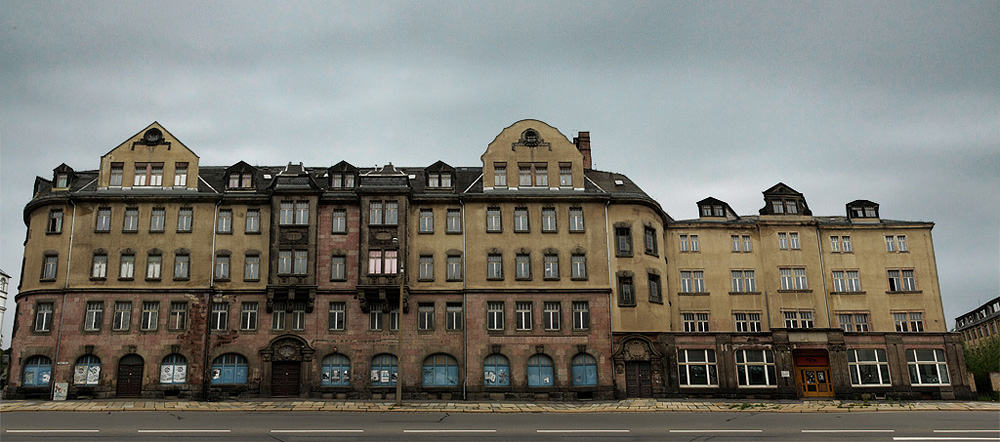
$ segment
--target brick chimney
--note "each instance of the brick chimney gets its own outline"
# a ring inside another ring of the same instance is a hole
[[[583,155],[583,166],[586,171],[592,169],[592,165],[591,148],[589,131],[580,131],[577,137],[574,137],[574,143]]]

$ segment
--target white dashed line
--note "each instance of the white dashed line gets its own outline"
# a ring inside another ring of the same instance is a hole
[[[365,431],[362,429],[273,429],[269,431],[272,433],[362,433]]]
[[[539,429],[535,431],[538,433],[627,433],[631,431],[627,429]]]
[[[139,433],[229,433],[232,431],[229,429],[144,429],[140,429],[136,431]]]
[[[764,431],[760,429],[676,429],[672,429],[668,431],[671,433],[760,433]]]
[[[97,429],[7,429],[6,432],[9,433],[98,433],[101,431]]]
[[[800,432],[807,433],[891,433],[896,430],[890,429],[804,429]]]
[[[495,433],[498,431],[495,429],[438,429],[434,430],[412,429],[404,429],[403,432],[406,433]]]

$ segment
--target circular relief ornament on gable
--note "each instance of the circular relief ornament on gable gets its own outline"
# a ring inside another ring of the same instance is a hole
[[[162,140],[162,133],[159,129],[153,128],[146,131],[143,137],[144,141],[148,143],[148,144],[157,143]]]

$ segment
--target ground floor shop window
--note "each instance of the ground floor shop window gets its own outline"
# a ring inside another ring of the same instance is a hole
[[[771,350],[738,350],[736,353],[736,362],[738,385],[742,387],[769,386],[776,386],[776,374],[773,354]]]
[[[227,353],[216,358],[212,363],[211,376],[211,384],[245,384],[248,380],[248,367],[247,360],[244,356],[234,353]]]
[[[322,361],[321,386],[349,386],[350,380],[350,360],[345,356],[341,354],[334,354],[326,356]]]
[[[76,385],[98,385],[101,367],[99,358],[93,355],[84,355],[78,359],[74,367],[74,378],[73,383]]]
[[[682,349],[678,351],[678,360],[679,380],[680,386],[706,387],[710,386],[714,387],[719,385],[715,351],[710,349]]]
[[[592,356],[585,353],[580,353],[571,360],[572,366],[573,386],[597,386],[597,368],[596,359]]]
[[[50,382],[51,370],[51,359],[45,356],[38,355],[30,358],[26,361],[22,378],[22,386],[27,387],[31,387],[48,386]]]
[[[484,374],[485,386],[489,387],[506,386],[510,386],[510,371],[509,360],[504,356],[500,354],[492,354],[485,359],[484,364]]]
[[[950,384],[950,380],[944,351],[940,349],[909,349],[906,353],[907,364],[909,371],[911,385],[945,385]]]
[[[528,383],[529,387],[549,387],[553,385],[554,381],[554,372],[552,359],[546,355],[542,354],[537,354],[529,358],[528,363]]]
[[[186,383],[186,377],[187,365],[185,356],[176,353],[166,356],[163,360],[160,367],[160,383],[173,385]]]
[[[397,372],[398,358],[390,354],[379,354],[372,359],[370,375],[370,382],[371,386],[396,386]]]
[[[424,361],[422,369],[422,386],[455,386],[459,385],[459,370],[456,358],[446,354],[440,353],[427,357]]]
[[[848,363],[852,386],[884,386],[891,385],[889,373],[889,366],[887,360],[885,349],[853,349],[848,351]]]

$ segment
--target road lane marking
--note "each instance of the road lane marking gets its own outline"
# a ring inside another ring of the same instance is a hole
[[[631,431],[627,429],[539,429],[535,431],[538,433],[627,433]]]
[[[97,429],[7,429],[6,432],[9,433],[98,433],[101,431]]]
[[[672,429],[668,431],[671,433],[726,433],[730,432],[749,433],[760,433],[764,431],[760,429]]]
[[[967,437],[966,437],[893,437],[893,440],[906,441],[1000,441],[1000,437],[996,438]]]
[[[896,430],[890,429],[804,429],[800,432],[807,433],[874,433],[891,433]]]
[[[498,431],[495,429],[425,429],[404,429],[403,432],[406,433],[495,433]]]
[[[362,433],[365,431],[362,429],[273,429],[269,431],[272,433]]]
[[[983,430],[977,429],[944,429],[940,430],[936,429],[932,432],[939,433],[978,433],[982,432],[991,433],[1000,433],[1000,429],[981,429]]]
[[[229,429],[138,429],[137,432],[140,433],[229,433],[232,431]]]

